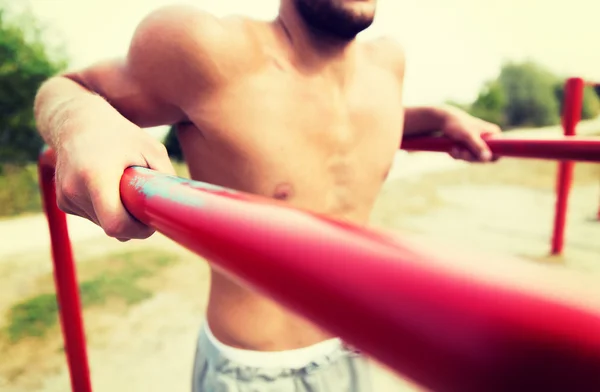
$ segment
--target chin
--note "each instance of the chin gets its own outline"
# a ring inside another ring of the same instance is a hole
[[[356,17],[367,19],[373,19],[375,15],[376,7],[376,0],[340,0],[340,7],[345,9],[347,12],[352,14]]]
[[[334,37],[346,40],[351,40],[359,33],[370,26],[374,20],[376,5],[376,0],[293,0],[300,15],[310,27]]]

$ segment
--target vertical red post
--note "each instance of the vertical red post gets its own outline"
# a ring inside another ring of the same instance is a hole
[[[595,89],[598,94],[600,94],[600,83],[591,83],[590,85]],[[597,218],[600,222],[600,205],[598,211],[597,216]]]
[[[56,197],[54,176],[55,168],[55,160],[51,150],[45,150],[40,157],[38,168],[43,203],[50,230],[52,257],[54,266],[54,275],[60,319],[68,364],[70,373],[71,387],[73,392],[92,392],[81,309],[79,291],[76,276],[76,272],[67,225],[66,214],[59,209],[56,202]]]
[[[599,207],[597,215],[597,218],[600,222],[600,207]]]
[[[557,196],[551,254],[556,255],[561,254],[564,246],[564,237],[567,213],[568,199],[572,181],[574,166],[574,162],[570,161],[559,162],[557,180]],[[583,96],[584,82],[581,78],[571,78],[566,81],[565,85],[563,101],[562,122],[563,129],[566,136],[571,136],[575,135],[576,127],[581,117]]]

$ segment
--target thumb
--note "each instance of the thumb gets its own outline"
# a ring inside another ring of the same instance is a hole
[[[175,176],[176,172],[164,145],[158,142],[158,145],[154,151],[147,152],[143,154],[145,160],[148,168],[155,170],[162,173]]]

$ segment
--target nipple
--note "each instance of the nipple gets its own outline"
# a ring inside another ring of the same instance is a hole
[[[293,189],[291,185],[287,183],[282,183],[277,185],[274,192],[273,197],[278,200],[287,200],[292,197],[293,193]]]

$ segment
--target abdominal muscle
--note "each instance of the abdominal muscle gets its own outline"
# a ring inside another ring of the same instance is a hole
[[[274,301],[240,284],[216,268],[211,266],[211,283],[207,316],[208,323],[215,337],[223,343],[233,347],[250,350],[265,351],[274,351],[289,350],[306,347],[334,337],[302,317],[292,313]],[[347,213],[344,220],[356,223],[367,220]],[[305,295],[311,295],[309,287]],[[303,205],[309,204],[304,200]],[[291,205],[298,205],[292,201]]]
[[[207,317],[211,330],[217,339],[223,343],[236,348],[261,351],[275,351],[290,350],[309,346],[333,337],[332,336],[301,317],[293,314],[273,301],[239,285],[220,272],[212,269],[211,274],[211,284]]]
[[[297,349],[315,344],[334,337],[308,320],[289,311],[274,301],[242,285],[217,269],[211,266],[211,283],[207,316],[207,320],[212,332],[219,341],[230,346],[242,349],[262,351],[277,351]],[[309,287],[304,295],[311,295]]]

